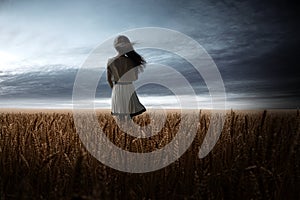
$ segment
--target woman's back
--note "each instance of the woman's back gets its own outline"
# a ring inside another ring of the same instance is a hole
[[[109,61],[107,70],[110,71],[111,75],[112,75],[113,81],[118,82],[130,82],[134,81],[138,79],[138,70],[134,63],[130,58],[125,56],[126,55],[121,55],[123,56],[116,57],[110,60]]]

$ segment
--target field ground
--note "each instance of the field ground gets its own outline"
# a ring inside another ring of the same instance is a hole
[[[198,152],[208,128],[210,121],[210,112],[202,110],[197,125],[197,134],[191,146],[177,161],[162,169],[152,172],[140,174],[136,174],[121,172],[103,165],[89,153],[81,142],[75,128],[71,110],[58,110],[0,109],[0,199],[166,199],[300,199],[300,121],[299,110],[276,110],[236,111],[228,110],[222,133],[214,149],[203,159],[198,159]],[[168,110],[166,122],[160,122],[160,112],[156,112],[154,120],[164,125],[158,134],[148,139],[135,138],[126,134],[119,129],[108,110],[98,110],[97,115],[100,126],[109,139],[121,148],[134,152],[149,152],[160,148],[169,143],[176,134],[179,124],[190,126],[192,122],[188,120],[181,122],[179,110]],[[134,118],[135,123],[143,126],[150,123],[150,116],[146,113]]]

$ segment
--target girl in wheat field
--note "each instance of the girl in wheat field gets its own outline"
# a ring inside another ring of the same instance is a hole
[[[117,36],[114,41],[114,46],[118,53],[115,57],[109,59],[107,65],[107,80],[109,84],[112,89],[112,107],[111,113],[116,116],[123,120],[128,117],[132,118],[132,117],[140,114],[146,111],[146,109],[140,102],[138,98],[132,81],[136,81],[138,78],[138,74],[143,71],[146,62],[143,57],[134,50],[133,45],[127,37],[123,35]]]

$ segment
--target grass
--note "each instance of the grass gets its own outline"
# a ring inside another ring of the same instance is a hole
[[[300,183],[300,165],[299,152],[300,138],[299,111],[279,112],[264,111],[250,112],[232,111],[227,113],[224,127],[219,140],[213,150],[203,159],[198,159],[198,152],[210,122],[209,112],[201,112],[199,121],[197,123],[197,135],[191,146],[177,161],[166,167],[157,171],[141,174],[134,174],[117,171],[104,165],[89,154],[76,133],[72,114],[68,113],[0,113],[0,199],[182,199],[186,198],[191,199],[300,199],[299,189]],[[122,132],[109,114],[101,113],[98,116],[99,123],[110,140],[123,149],[134,152],[149,152],[161,148],[172,140],[181,122],[189,126],[190,120],[180,121],[180,113],[173,112],[167,115],[167,119],[159,133],[149,139],[141,139],[130,136]],[[149,116],[145,114],[134,118],[135,122],[142,126],[150,122]],[[159,123],[160,115],[156,113],[154,119]],[[151,130],[155,132],[155,127],[150,125]]]

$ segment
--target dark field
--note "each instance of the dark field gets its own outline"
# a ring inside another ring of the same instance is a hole
[[[0,112],[0,199],[163,199],[300,199],[300,126],[300,120],[299,111],[294,110],[290,111],[228,111],[222,134],[213,150],[203,159],[198,159],[198,152],[208,127],[209,121],[209,112],[201,112],[197,135],[189,149],[174,163],[158,171],[141,174],[134,174],[117,171],[102,164],[88,153],[77,135],[71,113],[63,112],[26,113],[10,112]],[[178,127],[180,114],[174,111],[168,114],[166,123],[160,133],[149,140],[130,137],[120,131],[110,114],[103,112],[98,115],[99,123],[108,137],[118,146],[131,152],[143,152],[152,151],[162,147],[172,139]],[[149,124],[149,117],[146,113],[133,119],[138,125]]]

